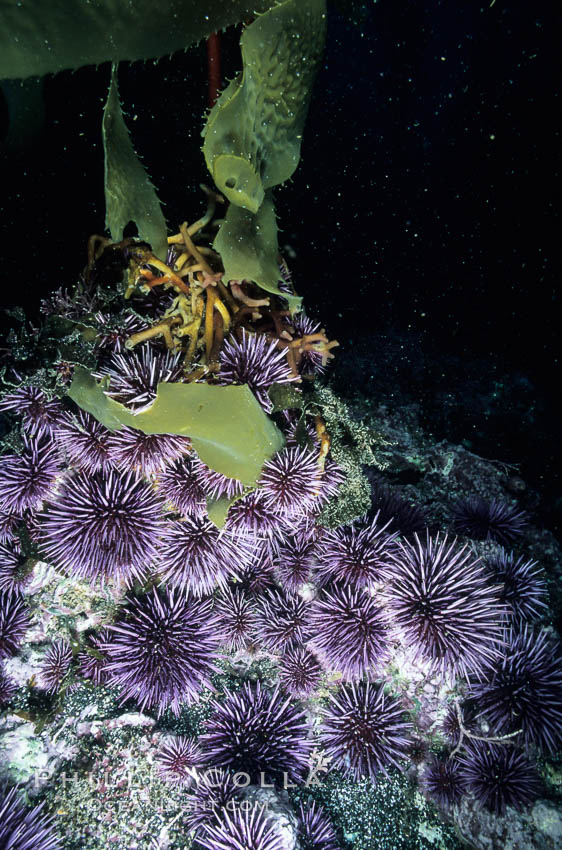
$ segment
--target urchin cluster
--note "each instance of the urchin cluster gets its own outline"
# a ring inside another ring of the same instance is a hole
[[[27,509],[36,510],[48,494],[52,487],[59,469],[59,460],[57,448],[54,442],[45,438],[38,439],[24,434],[22,438],[23,450],[19,455],[5,455],[0,458],[0,510],[6,513],[12,512],[21,516]]]
[[[507,805],[519,809],[528,805],[539,795],[541,786],[538,775],[533,765],[525,755],[514,747],[483,742],[471,742],[459,760],[461,767],[463,780],[479,804],[498,815],[504,815]]]
[[[389,535],[388,530],[389,520],[384,524],[379,522],[379,513],[367,524],[355,523],[326,531],[320,542],[317,574],[321,583],[332,581],[351,584],[355,588],[360,589],[382,580],[387,576],[391,564],[390,555],[394,548],[394,544],[397,534]]]
[[[161,741],[156,752],[155,758],[158,769],[159,776],[165,781],[183,786],[188,786],[195,782],[195,774],[194,770],[202,764],[202,753],[195,739],[184,736],[169,736]]]
[[[267,392],[272,385],[293,382],[296,378],[291,373],[284,349],[277,349],[277,341],[269,342],[264,334],[251,334],[243,329],[241,338],[230,337],[223,346],[220,353],[220,369],[217,375],[218,382],[223,385],[240,384],[247,384],[265,411],[269,413],[274,408]]]
[[[70,669],[73,657],[72,649],[69,642],[65,639],[61,639],[54,642],[49,648],[44,658],[41,673],[41,682],[49,694],[54,694],[59,690],[64,678]]]
[[[411,727],[405,716],[405,708],[399,698],[385,693],[384,683],[361,683],[345,685],[337,695],[331,695],[329,704],[325,709],[320,731],[320,741],[334,767],[359,780],[363,777],[374,779],[380,771],[387,776],[387,767],[400,767],[400,763],[407,753],[408,741],[407,735]]]
[[[12,656],[16,654],[30,623],[28,608],[20,592],[13,590],[0,591],[0,659]]]
[[[160,574],[165,581],[199,596],[211,594],[217,585],[225,587],[229,578],[237,576],[243,564],[250,557],[251,549],[247,541],[236,538],[226,529],[219,530],[207,517],[190,515],[167,523],[162,538],[162,545],[158,568]]]
[[[268,649],[274,652],[283,651],[291,647],[305,643],[309,635],[309,605],[302,597],[295,593],[289,593],[276,588],[261,596],[256,607],[257,620],[256,625],[256,634],[260,642]]]
[[[527,523],[527,513],[499,499],[486,500],[480,496],[474,496],[469,498],[460,500],[452,506],[453,527],[456,532],[478,540],[492,539],[506,546],[511,543],[522,534]]]
[[[224,701],[214,703],[214,712],[205,725],[207,730],[200,740],[208,764],[222,768],[229,768],[246,773],[256,782],[262,772],[271,781],[283,781],[284,773],[293,781],[303,780],[307,773],[312,744],[308,736],[308,724],[304,713],[291,704],[290,699],[283,697],[278,687],[272,691],[265,690],[258,681],[256,684],[246,683],[237,692],[227,692]]]
[[[61,850],[61,845],[55,833],[53,818],[43,813],[44,803],[28,810],[22,803],[15,787],[6,792],[0,792],[0,846],[6,850]]]
[[[430,663],[434,670],[442,673],[447,670],[466,677],[471,673],[481,676],[485,666],[496,659],[501,641],[504,611],[499,602],[498,588],[490,585],[481,562],[473,557],[467,546],[462,547],[438,535],[430,537],[428,533],[424,544],[416,535],[413,542],[398,541],[396,553],[392,555],[394,567],[391,572],[387,591],[389,606],[394,621],[401,630],[412,657]]]
[[[523,628],[506,629],[505,642],[501,655],[489,670],[486,681],[472,684],[471,692],[481,713],[485,715],[496,733],[509,734],[520,730],[522,738],[527,746],[534,745],[548,752],[555,752],[562,740],[562,656],[558,642],[553,640],[545,629],[535,630],[526,624]]]
[[[162,591],[156,589],[142,597],[129,599],[116,623],[108,627],[111,637],[100,648],[108,660],[105,669],[110,683],[119,686],[123,700],[134,698],[142,708],[156,709],[160,715],[168,708],[178,715],[182,702],[193,701],[202,687],[210,686],[209,676],[215,669],[213,662],[218,642],[209,600],[196,600],[174,589]]]
[[[41,518],[41,544],[46,555],[55,565],[71,572],[78,577],[91,581],[119,576],[127,580],[144,575],[151,560],[156,559],[158,538],[163,526],[160,500],[146,481],[134,472],[122,473],[111,469],[109,472],[90,475],[80,472],[68,477],[59,491],[50,502]]]
[[[315,655],[304,647],[287,650],[282,656],[279,663],[279,680],[284,689],[293,696],[297,697],[307,695],[316,689],[321,679],[322,669]]]
[[[489,571],[491,580],[501,586],[500,601],[515,619],[532,620],[538,618],[545,613],[547,607],[546,600],[547,589],[544,573],[538,566],[537,562],[522,556],[517,557],[512,553],[502,549],[496,556],[487,559],[486,564]]]
[[[286,846],[281,832],[262,806],[241,802],[235,808],[233,812],[223,809],[220,818],[210,823],[205,823],[197,838],[198,845],[205,850],[268,850],[282,850]]]
[[[346,680],[360,679],[365,674],[379,669],[387,662],[389,655],[389,642],[387,620],[382,607],[370,593],[347,586],[335,586],[322,592],[310,607],[311,637],[310,645],[317,652],[327,668],[340,672]]]

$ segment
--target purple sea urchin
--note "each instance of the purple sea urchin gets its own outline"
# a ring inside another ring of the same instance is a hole
[[[501,586],[500,602],[506,606],[512,617],[517,619],[530,620],[540,617],[547,609],[546,599],[547,589],[543,571],[538,567],[537,562],[520,556],[516,558],[514,554],[502,550],[498,555],[487,560],[486,564],[492,581]]]
[[[523,753],[510,746],[502,746],[480,742],[473,742],[467,747],[466,751],[459,759],[462,769],[462,777],[480,804],[498,815],[503,815],[508,805],[520,810],[530,804],[540,793],[540,782],[535,768]]]
[[[255,684],[246,683],[238,692],[227,692],[224,702],[214,702],[214,713],[206,723],[206,732],[200,739],[208,764],[223,768],[229,768],[247,773],[253,781],[257,781],[262,771],[269,781],[283,781],[284,774],[293,781],[302,780],[307,774],[309,759],[313,744],[307,735],[308,725],[304,714],[282,697],[278,688],[271,692],[265,690],[259,682]]]
[[[495,659],[501,639],[504,611],[498,600],[498,588],[489,585],[482,563],[473,557],[467,546],[461,548],[438,535],[432,538],[428,534],[424,545],[415,535],[414,542],[400,541],[393,557],[394,566],[387,591],[393,619],[401,630],[413,658],[430,662],[435,670],[442,672],[448,670],[466,677],[471,673],[481,676],[483,667]]]
[[[160,744],[156,753],[156,761],[160,777],[166,781],[184,786],[190,786],[195,780],[194,769],[202,764],[202,753],[196,741],[185,736],[171,736],[164,739]]]
[[[55,834],[53,818],[43,814],[43,804],[30,809],[25,808],[20,800],[16,787],[7,792],[0,792],[0,846],[5,850],[61,850],[61,845]]]
[[[146,434],[142,431],[126,427],[111,435],[108,442],[110,460],[118,468],[125,470],[135,470],[146,476],[164,469],[167,464],[180,458],[190,447],[190,441],[186,438],[181,436],[165,434]]]
[[[211,823],[205,823],[202,830],[198,835],[197,842],[203,850],[258,850],[282,850],[286,846],[282,839],[282,835],[276,828],[262,807],[250,804],[246,805],[241,804],[236,806],[234,812],[229,813],[227,809],[223,809],[220,818]]]
[[[12,541],[4,543],[0,543],[0,591],[13,590],[21,590],[30,576],[26,567],[28,559],[21,554],[21,547],[17,539]]]
[[[308,639],[309,617],[309,604],[297,594],[290,594],[281,590],[272,590],[260,598],[257,607],[257,620],[256,633],[259,640],[267,649],[276,652],[283,651],[295,645],[303,644]]]
[[[161,592],[155,589],[144,597],[128,600],[117,623],[108,627],[112,637],[100,647],[108,660],[106,667],[110,683],[119,686],[123,701],[133,697],[142,708],[156,709],[159,715],[168,708],[178,715],[182,702],[196,699],[199,689],[210,686],[209,675],[214,671],[213,658],[218,643],[209,600],[195,600],[178,591],[168,590]]]
[[[479,496],[474,496],[469,498],[458,501],[452,508],[453,527],[456,532],[477,540],[492,539],[504,545],[511,543],[522,534],[527,521],[527,514],[515,507],[498,499],[493,499],[489,502]]]
[[[220,819],[223,812],[227,807],[231,810],[237,805],[235,801],[240,792],[240,785],[236,784],[232,773],[216,768],[209,768],[198,774],[196,791],[194,797],[188,798],[189,804],[186,813],[186,822],[189,830],[197,830],[201,825],[210,820]]]
[[[46,555],[59,567],[69,570],[78,577],[91,581],[117,576],[127,579],[144,575],[157,553],[156,543],[163,524],[160,501],[148,483],[135,473],[122,473],[112,470],[105,474],[99,473],[92,475],[77,473],[66,480],[60,491],[51,501],[41,519],[41,542]]]
[[[218,380],[222,385],[239,384],[247,384],[250,388],[266,412],[271,412],[273,406],[267,392],[272,385],[295,381],[287,361],[285,351],[277,348],[277,341],[269,342],[264,334],[251,334],[242,329],[242,336],[239,341],[232,336],[223,345],[220,355],[220,369],[217,375]]]
[[[412,726],[404,716],[405,709],[399,698],[384,693],[384,683],[362,683],[345,685],[337,695],[331,695],[329,704],[325,710],[320,732],[320,741],[334,767],[359,780],[363,777],[375,779],[378,772],[383,772],[386,776],[388,767],[400,767],[400,761],[405,755],[408,745],[406,735]]]
[[[97,686],[106,684],[109,678],[109,674],[106,669],[107,660],[100,648],[110,640],[110,633],[107,628],[103,628],[97,633],[90,635],[87,640],[85,650],[78,655],[79,670],[83,677],[90,680]]]
[[[9,657],[16,654],[29,625],[29,611],[21,594],[16,591],[0,591],[0,658]]]
[[[318,558],[318,549],[316,541],[308,529],[303,529],[284,541],[278,548],[275,558],[275,572],[280,583],[289,591],[296,592],[300,587],[311,579],[313,569],[317,566]]]
[[[55,432],[55,439],[66,454],[72,465],[90,474],[104,470],[110,466],[109,449],[108,442],[111,432],[87,412],[80,410],[74,415],[66,415],[61,419]]]
[[[32,386],[25,386],[5,395],[0,404],[0,412],[10,412],[23,416],[24,429],[30,434],[38,438],[50,435],[62,414],[62,408],[60,403],[57,399],[49,400],[42,389]]]
[[[179,512],[185,515],[194,515],[201,518],[206,512],[206,503],[205,494],[198,479],[197,470],[198,462],[194,455],[186,455],[167,466],[165,470],[158,475],[157,481],[158,489],[167,502],[171,503]]]
[[[279,528],[279,520],[268,503],[266,495],[260,490],[256,489],[232,504],[229,509],[227,528],[235,534],[257,538],[270,538]]]
[[[236,577],[243,565],[250,556],[251,550],[247,542],[235,538],[225,529],[219,530],[207,517],[187,516],[181,520],[177,520],[167,523],[162,539],[162,553],[159,561],[158,570],[165,581],[199,596],[206,595],[213,592],[217,585],[224,587],[231,576]]]
[[[41,671],[41,681],[47,692],[53,694],[57,692],[72,663],[73,655],[70,644],[66,639],[56,641],[51,645],[46,654],[43,663]]]
[[[438,758],[434,756],[430,760],[423,777],[423,785],[441,807],[446,807],[459,803],[466,791],[467,783],[463,774],[460,762],[454,758]]]
[[[23,452],[19,455],[5,455],[0,458],[0,510],[6,513],[12,512],[21,515],[25,510],[38,508],[49,493],[59,469],[59,462],[57,449],[54,443],[46,439],[37,440],[36,438],[23,435]]]
[[[218,599],[214,611],[217,623],[217,635],[221,643],[231,650],[238,650],[247,645],[253,638],[257,621],[254,601],[244,589],[225,587]]]
[[[306,803],[300,803],[297,810],[299,818],[298,834],[301,850],[339,850],[340,845],[335,832],[327,813],[313,800]]]
[[[549,752],[555,752],[562,741],[562,661],[559,643],[552,640],[545,629],[536,631],[526,625],[520,630],[514,628],[507,630],[502,655],[489,670],[488,681],[475,684],[470,689],[481,713],[485,715],[496,733],[507,734],[520,730],[526,745],[535,745]]]
[[[0,668],[0,708],[1,708],[11,701],[16,692],[17,688],[15,683],[5,671],[1,665]]]
[[[158,382],[177,382],[183,378],[183,357],[181,353],[176,354],[166,351],[157,350],[149,344],[145,344],[132,351],[114,354],[96,375],[97,378],[110,377],[109,389],[104,390],[108,396],[136,410],[144,409],[155,399]]]
[[[284,689],[293,696],[304,696],[315,690],[321,680],[322,669],[314,654],[305,648],[301,647],[294,649],[290,649],[281,656],[279,667],[279,681]]]
[[[294,448],[285,448],[264,464],[260,478],[259,483],[266,495],[266,499],[271,509],[284,516],[290,518],[302,516],[312,509],[321,490],[322,473],[317,462],[317,456],[306,449]]]
[[[197,458],[194,465],[194,470],[200,485],[206,497],[212,500],[216,500],[222,498],[232,499],[234,496],[241,495],[244,489],[242,484],[239,480],[228,477],[210,468]]]
[[[367,526],[356,523],[326,531],[319,546],[319,561],[317,573],[321,582],[334,581],[348,584],[358,589],[367,587],[372,583],[380,581],[387,576],[391,564],[389,556],[393,549],[396,536],[387,534],[388,521],[384,526],[378,523],[378,513]]]
[[[372,509],[377,512],[379,524],[383,525],[388,522],[387,533],[397,532],[403,537],[411,537],[415,534],[421,535],[425,532],[428,522],[426,515],[420,508],[412,504],[379,481],[371,481]]]
[[[312,637],[310,643],[328,669],[340,672],[346,680],[360,679],[365,673],[378,669],[388,660],[389,644],[387,622],[383,609],[368,592],[355,589],[349,586],[337,586],[325,591],[312,603],[310,616]]]

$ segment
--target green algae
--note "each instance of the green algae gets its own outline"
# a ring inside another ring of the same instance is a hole
[[[209,171],[220,191],[235,205],[256,213],[264,200],[266,190],[283,183],[292,176],[299,162],[302,135],[314,80],[321,58],[325,35],[325,0],[286,0],[259,17],[245,29],[241,39],[243,70],[226,88],[211,111],[205,128],[203,150]]]
[[[284,437],[265,413],[247,385],[222,387],[205,384],[162,383],[158,385],[156,399],[149,407],[138,413],[133,413],[123,405],[106,395],[107,379],[99,382],[85,369],[77,367],[68,395],[82,408],[111,430],[118,430],[126,426],[139,429],[147,434],[175,434],[189,437],[200,459],[212,469],[251,487],[255,485],[265,461],[284,446]]]
[[[124,230],[130,221],[136,222],[139,238],[151,245],[154,255],[166,260],[167,242],[166,222],[154,187],[133,147],[119,101],[117,81],[117,69],[115,64],[112,68],[111,81],[103,115],[102,128],[104,151],[104,183],[106,207],[106,225],[114,242],[121,242]]]

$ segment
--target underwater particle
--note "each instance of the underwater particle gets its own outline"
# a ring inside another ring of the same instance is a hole
[[[186,455],[167,466],[165,470],[159,473],[157,479],[158,490],[167,502],[171,503],[179,512],[185,515],[193,514],[199,517],[206,513],[206,503],[205,494],[198,480],[196,466],[198,462],[194,455]]]
[[[103,685],[107,683],[109,678],[109,674],[106,669],[107,661],[101,650],[102,645],[106,644],[110,638],[110,633],[107,628],[103,628],[98,632],[88,636],[84,651],[79,653],[78,657],[79,671],[83,677],[90,680],[97,686]]]
[[[313,537],[308,529],[301,529],[297,533],[285,540],[278,548],[275,558],[275,573],[282,586],[289,591],[296,592],[304,584],[310,581],[313,569],[317,566],[317,545]]]
[[[292,518],[304,515],[313,508],[320,492],[322,475],[317,460],[317,456],[305,448],[285,448],[275,454],[272,459],[265,463],[258,483],[264,492],[270,509],[285,517]]]
[[[150,485],[134,472],[122,473],[114,469],[106,473],[89,474],[78,472],[68,477],[58,492],[47,505],[41,517],[41,545],[47,557],[58,567],[68,570],[78,577],[92,582],[118,576],[128,580],[142,577],[156,556],[158,538],[163,527],[162,504]]]
[[[138,345],[134,350],[115,354],[100,369],[94,376],[99,379],[106,377],[110,379],[109,386],[105,390],[106,395],[138,412],[149,405],[156,398],[158,382],[180,382],[183,377],[183,357],[181,353],[174,354],[156,349],[149,344]]]
[[[234,537],[225,529],[220,530],[206,517],[192,516],[168,522],[162,537],[161,552],[157,568],[164,581],[200,596],[212,593],[216,586],[224,587],[231,576],[236,577],[241,567],[250,557],[250,548],[248,542]]]
[[[279,682],[288,693],[295,697],[307,695],[316,689],[321,679],[322,669],[315,655],[304,647],[286,650],[279,661]]]
[[[354,523],[331,530],[326,531],[319,546],[317,576],[321,583],[332,581],[348,584],[357,589],[365,588],[372,584],[385,579],[391,566],[389,555],[393,549],[396,535],[387,534],[388,522],[381,526],[378,513],[369,524]]]
[[[184,736],[169,736],[161,741],[157,750],[155,758],[158,769],[159,776],[165,781],[184,786],[190,786],[195,780],[192,770],[202,764],[202,753],[195,739]]]
[[[216,768],[208,768],[198,774],[196,791],[194,797],[190,798],[190,804],[186,809],[186,825],[191,830],[196,830],[204,823],[213,818],[220,818],[223,811],[227,808],[232,809],[236,798],[240,792],[240,785],[235,782],[232,773]]]
[[[236,692],[227,692],[224,701],[214,701],[214,713],[206,722],[206,731],[200,738],[206,760],[209,765],[246,772],[255,783],[263,772],[268,782],[283,781],[284,774],[293,781],[299,781],[306,777],[313,744],[308,735],[308,723],[303,712],[291,704],[290,698],[283,698],[278,687],[272,691],[265,690],[258,680],[255,684],[247,682]]]
[[[234,651],[244,648],[253,639],[257,621],[254,601],[243,588],[233,588],[227,587],[222,590],[217,600],[214,610],[217,623],[217,635],[221,644],[225,645],[229,650]]]
[[[377,512],[379,523],[384,524],[389,523],[387,530],[388,533],[398,532],[401,536],[409,538],[416,534],[420,535],[425,533],[428,524],[428,520],[425,512],[415,505],[411,504],[391,489],[377,480],[371,482],[372,509]]]
[[[454,531],[477,540],[492,539],[506,546],[522,534],[528,521],[526,512],[498,499],[493,499],[488,502],[480,496],[474,496],[458,501],[451,509]]]
[[[180,458],[190,447],[190,441],[185,437],[168,434],[146,434],[141,430],[125,427],[110,436],[108,443],[110,461],[118,468],[124,470],[132,469],[148,476],[164,469],[167,464]]]
[[[86,472],[93,473],[107,470],[111,465],[108,442],[111,432],[90,414],[83,410],[79,410],[75,413],[65,415],[60,421],[55,432],[55,439],[65,453],[73,466]]]
[[[249,535],[255,538],[271,537],[280,527],[279,520],[272,511],[265,494],[257,488],[232,504],[228,511],[227,529],[235,534]]]
[[[329,817],[322,807],[313,799],[305,803],[300,803],[297,810],[299,820],[298,829],[298,838],[300,842],[301,850],[339,850],[340,845]]]
[[[501,655],[487,672],[487,680],[472,685],[469,695],[475,699],[479,714],[484,714],[497,734],[507,734],[520,730],[526,746],[534,745],[548,752],[555,752],[562,741],[562,658],[558,641],[552,640],[546,629],[535,630],[526,624],[521,628],[506,629],[505,642]]]
[[[364,777],[376,778],[377,773],[382,772],[386,777],[389,766],[400,768],[400,760],[405,757],[409,741],[405,736],[411,730],[411,725],[405,718],[405,708],[399,698],[385,693],[384,683],[361,682],[356,684],[346,685],[335,695],[330,695],[330,702],[325,709],[320,731],[320,742],[334,767],[353,777],[357,781]]]
[[[474,559],[468,546],[458,547],[455,541],[449,543],[446,535],[430,537],[428,532],[424,545],[416,534],[413,541],[398,541],[396,550],[392,555],[393,567],[387,589],[388,603],[394,622],[402,631],[406,645],[414,660],[420,659],[431,663],[434,670],[442,674],[448,670],[467,678],[470,672],[481,678],[485,666],[497,657],[502,631],[504,611],[498,600],[499,590],[488,582],[484,568],[479,559]]]
[[[65,676],[68,672],[72,663],[73,655],[70,643],[65,639],[54,641],[46,653],[41,670],[41,683],[48,693],[54,694],[58,691]]]
[[[6,850],[61,850],[61,845],[55,833],[53,818],[42,812],[44,804],[40,804],[31,809],[26,808],[21,801],[15,786],[7,792],[0,790],[0,846]]]
[[[223,385],[240,384],[247,384],[264,410],[269,414],[274,407],[266,391],[274,384],[283,384],[298,380],[292,374],[288,364],[285,351],[277,348],[277,341],[269,342],[265,334],[251,334],[242,328],[242,337],[238,339],[231,335],[226,341],[220,352],[220,369],[217,375],[218,382]]]
[[[486,559],[486,565],[492,582],[501,585],[500,602],[507,607],[512,617],[527,620],[538,618],[546,612],[547,608],[546,598],[547,594],[547,587],[543,571],[538,567],[537,562],[531,559],[526,559],[522,556],[516,557],[514,553],[502,549],[497,555]]]
[[[0,509],[7,514],[11,512],[21,515],[28,509],[34,510],[39,507],[50,491],[59,470],[59,459],[56,445],[53,441],[22,435],[23,451],[18,455],[5,455],[0,458]]]
[[[223,809],[218,819],[210,823],[204,823],[202,830],[198,833],[197,842],[199,846],[205,850],[223,850],[227,848],[231,850],[282,850],[285,846],[280,833],[269,820],[267,813],[262,807],[255,805],[244,806],[239,804],[231,813],[227,808]]]
[[[256,634],[259,641],[268,649],[274,652],[283,651],[293,646],[305,643],[309,636],[309,620],[310,606],[302,597],[294,593],[289,593],[279,589],[275,589],[260,597],[256,609],[257,617]]]
[[[23,426],[27,433],[37,438],[46,437],[51,435],[62,414],[62,406],[57,399],[49,400],[42,390],[33,386],[25,386],[5,395],[0,402],[0,412],[7,412],[14,413],[23,417]]]
[[[0,707],[4,706],[11,701],[17,690],[17,685],[6,672],[2,666],[0,666]]]
[[[541,786],[539,778],[534,766],[522,752],[511,746],[492,744],[484,742],[471,742],[459,759],[461,766],[463,779],[479,804],[497,815],[505,814],[506,807],[510,806],[519,810],[529,805],[539,795]]]
[[[12,656],[16,654],[29,626],[29,610],[21,594],[17,591],[0,591],[0,659]]]
[[[311,648],[316,651],[327,669],[338,671],[348,681],[359,679],[368,672],[381,667],[387,662],[389,653],[389,641],[387,623],[384,610],[367,591],[357,590],[349,585],[343,586],[338,585],[323,591],[311,606],[310,620],[313,637],[310,641]]]
[[[434,756],[430,759],[423,776],[423,785],[427,791],[441,807],[447,807],[458,803],[466,792],[467,784],[460,762],[455,758],[439,758]]]
[[[118,621],[108,627],[111,637],[100,648],[108,660],[106,668],[109,683],[120,687],[122,702],[133,697],[142,709],[155,709],[160,716],[168,707],[177,715],[183,702],[193,703],[202,687],[210,687],[209,675],[215,670],[213,660],[218,643],[210,600],[196,600],[175,589],[153,590],[140,598],[128,598],[121,611]]]

